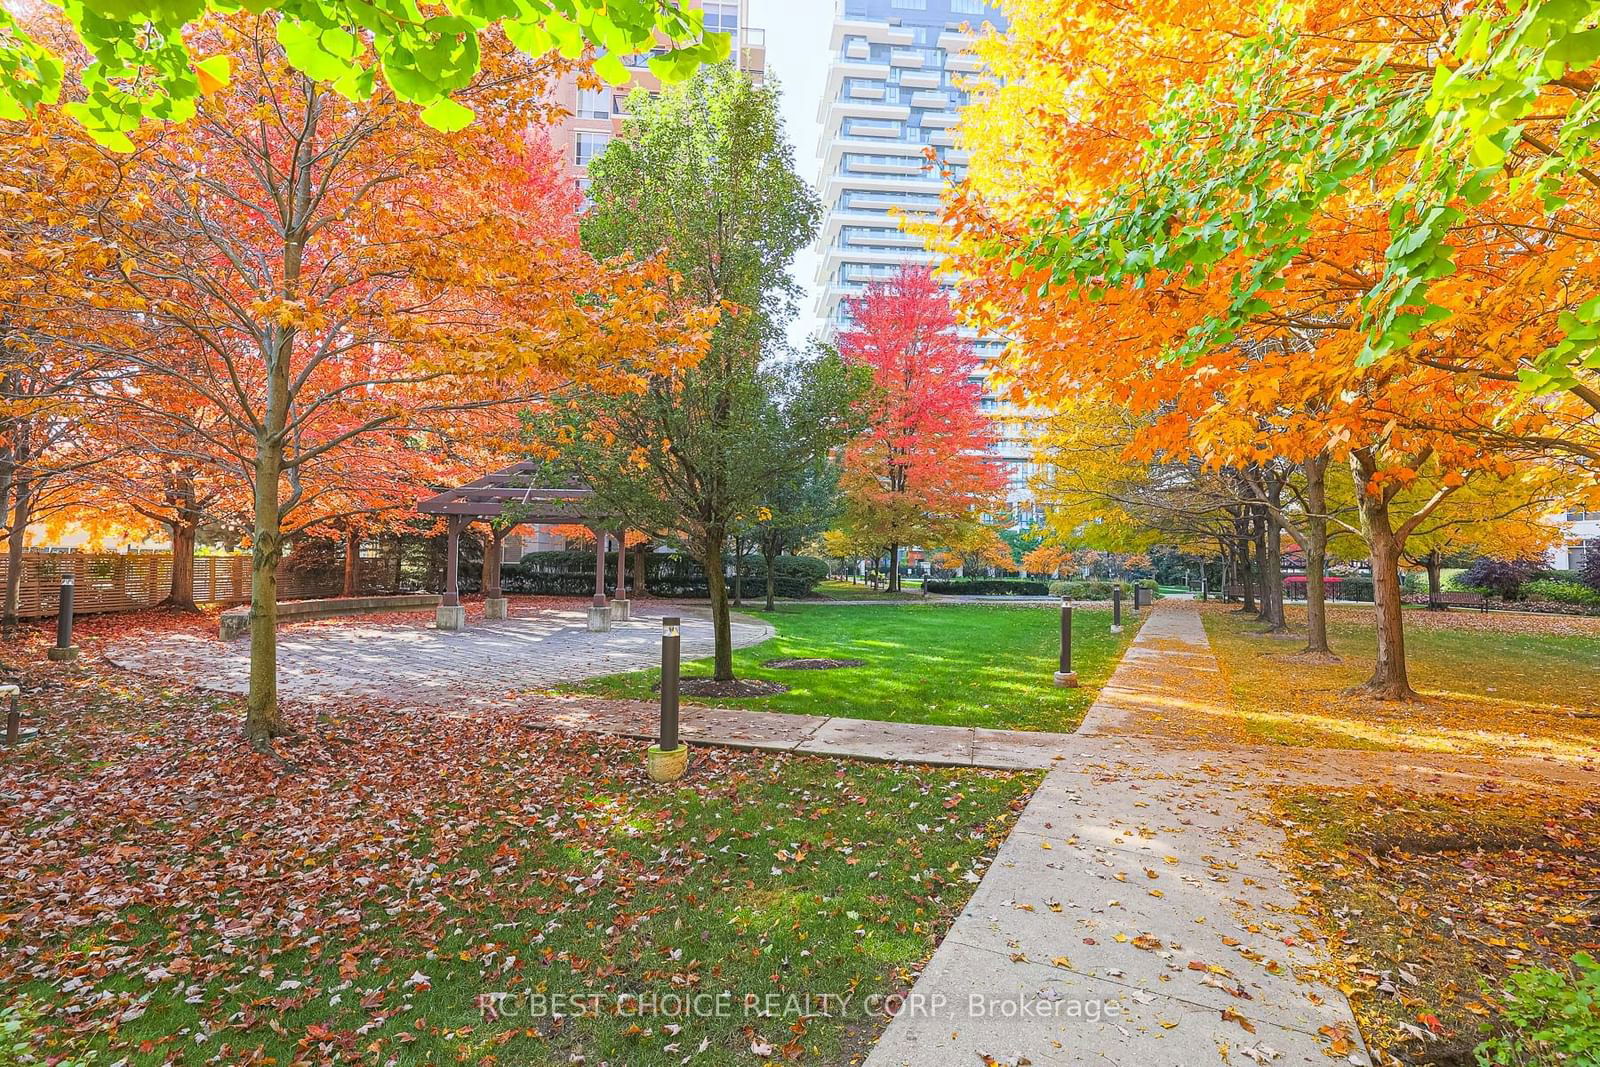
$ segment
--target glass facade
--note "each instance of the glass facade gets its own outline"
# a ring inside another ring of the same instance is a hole
[[[979,0],[838,0],[831,42],[831,65],[824,91],[819,184],[827,213],[819,242],[819,315],[830,334],[850,326],[847,299],[860,296],[868,283],[891,276],[904,264],[934,265],[937,257],[901,226],[901,219],[935,218],[946,182],[961,179],[967,164],[952,135],[960,110],[970,98],[966,83],[981,73],[965,27],[1004,29],[1006,21],[996,5]],[[1029,482],[1034,472],[1028,423],[1009,404],[986,394],[982,407],[1001,423],[998,457],[1005,461],[1013,511],[1031,510]],[[986,365],[1000,354],[1004,342],[992,338],[969,336]]]

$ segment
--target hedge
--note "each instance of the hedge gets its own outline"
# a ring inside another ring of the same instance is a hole
[[[959,578],[958,579],[926,580],[923,587],[928,594],[1044,596],[1048,594],[1049,588],[1046,582],[1034,580],[1012,579]]]
[[[1141,579],[1131,582],[1123,580],[1114,581],[1106,580],[1087,580],[1076,579],[1051,582],[1048,587],[1049,594],[1053,596],[1062,596],[1084,600],[1111,600],[1114,588],[1120,587],[1125,595],[1131,595],[1131,589],[1135,586],[1159,592],[1159,585],[1155,579]]]
[[[519,563],[506,566],[502,572],[502,589],[511,594],[585,596],[593,594],[595,553],[579,550],[528,553]],[[691,558],[677,554],[649,553],[645,555],[645,590],[651,595],[662,597],[701,598],[709,597],[709,586],[702,566]],[[827,562],[813,557],[778,556],[774,562],[774,583],[776,595],[795,599],[809,596],[828,573]],[[758,555],[747,555],[741,562],[745,596],[765,594],[765,562]],[[606,581],[608,590],[614,590],[616,553],[611,551],[606,558]],[[629,561],[629,574],[636,581],[633,569],[637,553]],[[731,593],[732,575],[728,578]]]

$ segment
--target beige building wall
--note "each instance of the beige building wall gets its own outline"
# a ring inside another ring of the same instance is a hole
[[[635,77],[626,85],[580,90],[577,76],[568,77],[557,89],[557,103],[567,115],[555,129],[556,144],[562,149],[568,173],[583,191],[587,189],[587,165],[622,128],[626,97],[635,87],[658,92],[660,83],[646,66],[649,55],[639,55],[628,62]],[[707,28],[732,34],[732,53],[741,68],[760,84],[765,75],[766,55],[764,30],[749,26],[749,0],[690,0],[689,7],[705,11]]]

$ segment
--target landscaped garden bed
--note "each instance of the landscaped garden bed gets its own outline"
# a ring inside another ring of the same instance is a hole
[[[867,998],[901,988],[966,900],[1037,776],[868,764],[697,748],[689,776],[672,788],[649,784],[639,744],[584,735],[530,734],[530,710],[462,718],[363,703],[290,712],[301,737],[264,756],[241,740],[239,702],[81,666],[30,680],[52,686],[38,705],[43,738],[9,755],[0,814],[0,991],[35,1005],[34,1048],[46,1058],[97,1049],[100,1063],[524,1063],[731,1064],[772,1057],[839,1062],[871,1040],[885,1020]]]
[[[1110,634],[1110,610],[1082,609],[1074,611],[1074,662],[1081,688],[1057,689],[1050,682],[1059,657],[1059,617],[1052,605],[919,604],[872,606],[789,605],[761,617],[775,625],[775,639],[733,654],[736,676],[786,684],[788,691],[771,697],[698,701],[786,712],[902,722],[1066,732],[1075,729],[1138,628],[1139,617],[1125,604],[1123,634]],[[650,700],[660,672],[646,671],[595,679],[580,688],[617,697]],[[863,664],[849,669],[818,671],[767,666],[767,661],[782,658],[858,659]],[[684,678],[709,673],[708,662],[685,663]]]

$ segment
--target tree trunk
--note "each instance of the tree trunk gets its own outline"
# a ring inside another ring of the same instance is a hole
[[[887,588],[889,592],[900,592],[899,559],[900,544],[896,543],[890,545],[889,566],[889,578]]]
[[[1441,576],[1443,557],[1441,549],[1433,548],[1427,555],[1424,560],[1428,578],[1428,584],[1429,610],[1436,611],[1445,610],[1442,601],[1442,589]]]
[[[359,561],[361,541],[360,531],[352,526],[345,531],[344,563],[342,596],[353,597],[358,596],[359,586]]]
[[[248,739],[260,746],[269,740],[290,733],[278,707],[276,667],[276,610],[277,588],[276,572],[282,553],[279,482],[283,466],[283,444],[269,426],[258,439],[255,472],[250,629],[250,664],[245,733]]]
[[[1327,542],[1326,485],[1327,455],[1319,455],[1303,464],[1306,481],[1306,524],[1307,630],[1306,653],[1333,655],[1328,639],[1325,583]]]
[[[1275,510],[1279,505],[1280,488],[1275,479],[1269,490],[1269,506],[1263,507],[1259,522],[1263,533],[1261,619],[1269,625],[1268,633],[1284,633],[1288,631],[1284,605],[1284,588],[1281,555],[1281,528],[1275,516]]]
[[[723,547],[726,535],[716,531],[714,536],[708,537],[703,547],[701,562],[708,579],[715,644],[713,678],[717,681],[733,681],[731,634],[731,614],[724,570]]]
[[[1392,529],[1388,500],[1381,494],[1373,495],[1366,490],[1368,480],[1356,456],[1352,455],[1351,462],[1362,526],[1371,552],[1376,622],[1377,656],[1373,676],[1361,689],[1380,699],[1402,701],[1416,700],[1417,696],[1409,684],[1405,655],[1399,565],[1401,548]]]
[[[172,563],[171,578],[167,600],[169,606],[186,611],[198,611],[194,593],[194,558],[197,536],[197,526],[188,522],[179,521],[168,524],[172,543]]]
[[[31,518],[31,478],[24,475],[16,478],[13,487],[13,501],[12,522],[8,537],[7,550],[8,567],[3,610],[3,632],[8,638],[15,635],[19,621],[20,588],[22,580],[23,564],[22,560],[27,526]]]
[[[774,570],[775,558],[773,554],[764,553],[764,559],[766,567],[766,585],[765,610],[771,612],[775,610],[775,575]]]
[[[1252,549],[1253,539],[1250,532],[1250,520],[1246,518],[1240,520],[1239,562],[1242,606],[1240,610],[1241,614],[1257,614],[1257,607],[1254,588],[1252,558]]]

